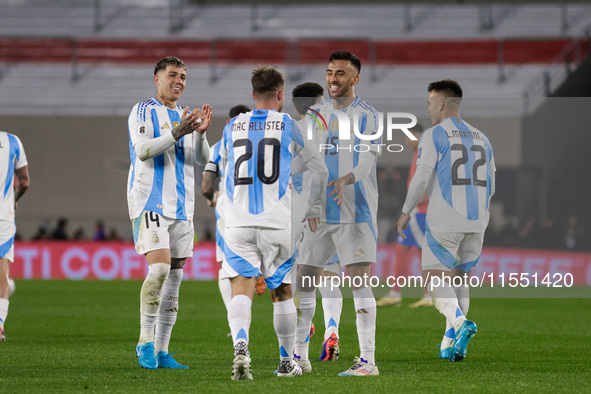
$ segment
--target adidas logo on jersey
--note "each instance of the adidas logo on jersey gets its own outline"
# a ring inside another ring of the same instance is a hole
[[[169,126],[168,122],[164,122],[166,123],[160,128],[162,130],[171,129],[170,124]]]

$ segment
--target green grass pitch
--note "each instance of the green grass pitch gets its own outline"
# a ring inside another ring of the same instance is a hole
[[[437,359],[437,346],[444,330],[444,318],[433,308],[409,309],[407,299],[401,308],[378,308],[376,343],[376,356],[380,372],[380,377],[340,377],[336,375],[352,365],[358,350],[352,299],[345,299],[341,324],[341,359],[336,362],[315,362],[320,350],[323,323],[320,301],[315,319],[317,333],[311,340],[312,373],[293,379],[279,379],[273,373],[278,364],[278,347],[272,324],[272,308],[268,293],[261,297],[255,296],[250,345],[254,381],[231,381],[232,347],[224,308],[215,282],[184,282],[181,288],[180,309],[170,348],[179,362],[190,366],[189,370],[144,370],[139,367],[134,354],[139,328],[139,281],[83,282],[57,281],[17,281],[16,293],[11,299],[6,328],[7,341],[0,344],[0,392],[114,391],[119,392],[318,392],[507,392],[591,391],[591,299],[473,299],[469,315],[478,325],[478,334],[470,343],[467,358],[459,364]]]

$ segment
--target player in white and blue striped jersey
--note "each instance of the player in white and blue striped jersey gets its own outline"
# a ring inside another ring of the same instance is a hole
[[[376,175],[376,164],[380,151],[381,138],[377,137],[379,126],[378,114],[373,107],[355,95],[354,88],[359,81],[361,63],[356,56],[348,52],[337,51],[331,54],[326,74],[327,89],[331,98],[312,107],[308,113],[315,121],[311,138],[322,152],[329,174],[327,197],[323,206],[322,219],[317,232],[313,235],[305,228],[298,257],[298,286],[300,301],[296,348],[295,352],[304,363],[309,363],[308,344],[305,330],[315,314],[315,283],[304,278],[317,278],[322,269],[336,251],[342,265],[347,266],[348,274],[361,286],[352,288],[356,314],[360,354],[355,364],[340,375],[351,376],[380,375],[375,362],[375,332],[376,310],[375,299],[366,279],[370,276],[371,263],[376,263],[377,245],[377,209],[378,195]],[[338,338],[334,338],[330,352],[338,353]],[[322,350],[328,346],[326,341]]]
[[[428,110],[434,126],[424,132],[419,142],[419,152],[416,172],[410,184],[407,197],[398,224],[398,231],[402,237],[410,219],[410,214],[427,190],[429,199],[426,218],[426,232],[422,250],[422,268],[427,287],[437,308],[446,318],[446,330],[440,348],[440,358],[446,358],[452,361],[462,361],[466,355],[467,345],[478,329],[473,321],[466,320],[469,306],[469,290],[466,277],[478,262],[482,248],[484,232],[488,224],[490,200],[495,191],[495,167],[492,147],[487,137],[480,131],[460,118],[459,111],[463,93],[459,84],[452,80],[442,80],[429,84]],[[464,278],[461,285],[451,286],[432,278],[436,277]]]
[[[338,358],[338,347],[334,348],[338,341],[338,331],[343,301],[340,287],[331,286],[331,277],[338,276],[342,269],[336,252],[333,256],[329,257],[330,262],[326,265],[321,273],[321,283],[318,288],[321,295],[325,327],[322,351],[319,359],[324,361]],[[304,227],[303,219],[307,204],[311,183],[309,174],[301,164],[297,157],[292,166],[292,178],[294,194],[292,200],[292,232],[295,239],[296,252],[298,249]],[[292,101],[300,119],[296,122],[301,130],[306,130],[306,115],[312,106],[324,100],[324,90],[321,85],[313,82],[307,82],[297,85],[292,92]],[[305,372],[311,372],[311,364],[302,359],[296,352],[295,358]],[[310,330],[310,335],[306,338],[307,342],[316,330],[312,322]]]
[[[19,138],[15,135],[0,131],[0,341],[6,341],[4,326],[8,311],[11,288],[9,276],[9,264],[14,261],[14,240],[16,232],[15,213],[17,202],[27,190],[29,186],[29,177],[27,160],[23,146]],[[16,186],[14,179],[16,175]]]
[[[221,140],[211,146],[209,162],[205,166],[202,176],[201,191],[203,195],[208,201],[208,205],[215,208],[216,228],[216,259],[220,264],[220,271],[218,277],[218,284],[221,296],[225,306],[228,310],[232,295],[231,285],[229,279],[221,277],[222,272],[221,265],[224,259],[224,254],[225,242],[223,236],[225,224],[223,212],[224,194],[225,194],[224,187],[226,167],[226,160],[220,156]],[[233,117],[251,110],[246,105],[237,105],[230,109],[228,118],[226,124],[230,122]],[[215,183],[219,178],[218,191],[215,191]]]
[[[297,315],[292,296],[290,275],[294,253],[291,232],[291,189],[290,185],[292,158],[297,152],[314,176],[315,187],[311,191],[307,215],[308,223],[314,230],[320,219],[320,207],[328,175],[320,154],[305,140],[289,115],[281,112],[284,102],[284,76],[275,67],[263,66],[254,70],[251,80],[256,109],[233,118],[224,130],[220,153],[228,160],[225,187],[224,215],[225,219],[225,260],[222,265],[225,276],[231,279],[233,297],[228,312],[228,318],[234,345],[232,380],[252,379],[250,368],[251,359],[248,350],[252,300],[257,274],[262,273],[270,292],[274,307],[273,320],[279,343],[280,363],[277,370],[279,377],[301,376],[302,370],[293,360],[293,352]]]
[[[136,252],[145,255],[148,265],[148,273],[140,292],[140,337],[135,351],[140,365],[147,369],[166,368],[186,369],[170,356],[168,349],[172,329],[177,318],[179,289],[183,274],[182,268],[187,258],[192,256],[193,247],[194,177],[194,163],[206,164],[209,154],[209,147],[204,135],[211,122],[212,114],[209,104],[190,112],[177,105],[186,85],[187,68],[179,58],[167,57],[158,62],[154,71],[154,81],[157,87],[156,96],[134,106],[129,116],[128,123],[131,166],[129,173],[127,191],[129,213],[132,224]]]

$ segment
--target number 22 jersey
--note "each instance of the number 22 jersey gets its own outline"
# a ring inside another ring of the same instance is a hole
[[[441,123],[425,131],[420,138],[417,166],[426,166],[434,170],[428,184],[429,202],[426,219],[429,229],[434,232],[446,232],[479,233],[484,232],[489,220],[489,203],[495,187],[495,167],[492,147],[487,137],[481,132],[460,118],[445,118]]]

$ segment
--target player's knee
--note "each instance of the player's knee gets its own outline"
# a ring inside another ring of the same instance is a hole
[[[348,272],[350,276],[360,276],[369,275],[371,271],[371,263],[367,262],[362,262],[364,263],[355,263],[347,265],[347,272]]]
[[[171,265],[164,263],[153,263],[155,264],[150,264],[148,270],[148,276],[162,282],[166,279],[168,275],[171,268]]]
[[[171,269],[183,269],[184,266],[186,262],[186,258],[181,259],[179,258],[172,258],[171,261]]]
[[[289,284],[281,284],[278,288],[274,289],[270,289],[270,292],[271,298],[274,303],[276,302],[285,301],[291,299],[292,297],[291,285]]]

